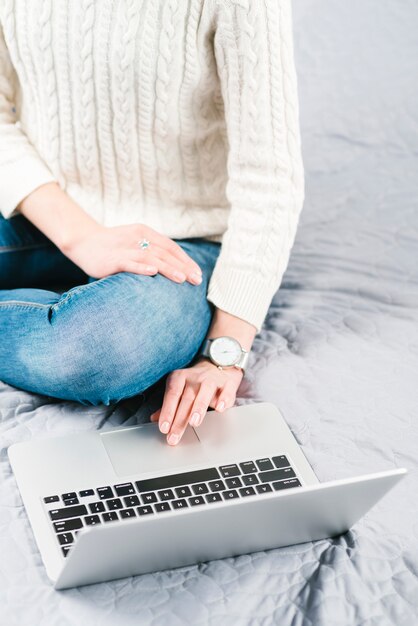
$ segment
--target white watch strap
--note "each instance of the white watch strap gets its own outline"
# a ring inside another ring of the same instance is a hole
[[[236,365],[237,366],[241,367],[244,371],[246,370],[249,357],[249,352],[245,350],[242,347],[242,354],[240,359]]]

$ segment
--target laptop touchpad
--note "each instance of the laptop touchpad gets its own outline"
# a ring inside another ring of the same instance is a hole
[[[166,436],[160,433],[156,424],[146,424],[138,426],[109,432],[100,433],[101,439],[116,474],[120,476],[149,472],[164,472],[183,467],[187,467],[194,464],[201,464],[209,460],[194,430],[188,426],[179,444],[175,446],[167,445]]]

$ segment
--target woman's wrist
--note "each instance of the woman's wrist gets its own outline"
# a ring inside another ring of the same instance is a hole
[[[49,238],[64,254],[68,254],[77,242],[99,228],[99,224],[91,217],[59,187],[58,183],[47,183],[36,189],[20,202],[17,210],[22,214]]]
[[[213,338],[223,336],[230,336],[238,340],[244,350],[250,351],[255,337],[257,333],[257,329],[253,325],[246,321],[216,307],[215,310],[210,328],[207,334],[207,338]]]

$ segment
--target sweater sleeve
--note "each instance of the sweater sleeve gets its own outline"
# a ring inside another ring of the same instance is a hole
[[[20,201],[39,186],[48,182],[53,182],[55,178],[39,156],[26,136],[19,127],[15,106],[18,81],[6,44],[1,23],[0,26],[0,212],[6,219],[16,214],[15,210]]]
[[[230,208],[227,229],[224,233],[220,252],[209,283],[207,297],[215,306],[252,324],[260,331],[273,297],[279,287],[288,263],[304,198],[304,176],[301,150],[296,72],[294,63],[291,6],[291,0],[229,0],[225,2],[217,1],[215,25],[214,50],[225,113],[226,131],[228,142],[228,173],[226,193]]]

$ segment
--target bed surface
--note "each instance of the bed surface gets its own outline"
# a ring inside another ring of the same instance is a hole
[[[411,625],[417,623],[418,609],[418,255],[418,41],[416,37],[418,6],[414,0],[395,1],[293,0],[306,178],[307,197],[289,267],[251,354],[250,369],[241,386],[237,403],[268,401],[278,404],[320,481],[406,466],[410,474],[349,532],[341,537],[60,592],[54,591],[48,581],[6,456],[9,444],[46,434],[55,435],[90,429],[107,429],[146,420],[163,393],[158,387],[144,405],[140,397],[113,407],[85,407],[29,394],[0,383],[0,626],[134,625],[237,624],[294,626]]]

